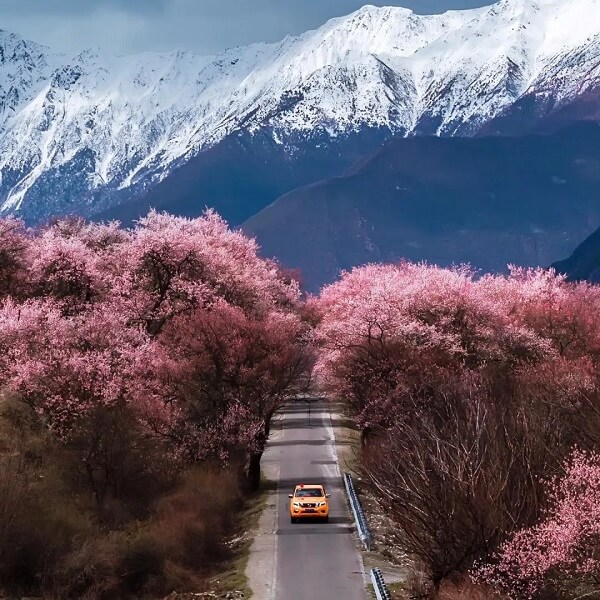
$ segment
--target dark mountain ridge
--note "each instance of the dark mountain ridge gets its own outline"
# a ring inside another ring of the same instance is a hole
[[[143,196],[131,201],[119,204],[94,216],[97,220],[116,219],[127,225],[147,212],[150,208],[190,217],[198,216],[207,207],[213,208],[233,226],[239,225],[285,193],[303,185],[342,173],[367,153],[372,152],[391,136],[391,132],[383,128],[365,129],[334,138],[316,130],[308,139],[297,138],[284,144],[275,142],[271,132],[261,131],[255,133],[241,132],[234,134],[190,160]]]
[[[309,290],[335,279],[340,270],[370,261],[425,260],[443,265],[466,262],[483,271],[503,271],[509,263],[533,266],[546,266],[572,251],[578,242],[600,225],[600,125],[582,121],[552,134],[514,137],[449,138],[423,137],[390,140],[368,158],[360,161],[343,175],[305,186],[286,194],[244,223],[243,230],[257,236],[265,254],[278,257],[285,266],[302,269]]]
[[[593,283],[600,283],[600,229],[598,229],[578,246],[569,258],[557,262],[552,265],[556,270],[567,275],[569,280],[576,281],[586,280]]]

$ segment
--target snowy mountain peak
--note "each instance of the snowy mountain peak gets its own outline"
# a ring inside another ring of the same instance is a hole
[[[35,204],[37,214],[50,214],[68,202],[84,203],[82,211],[90,213],[124,195],[135,196],[162,179],[178,165],[232,133],[266,131],[286,146],[320,132],[331,137],[366,128],[380,128],[402,135],[413,132],[443,135],[470,135],[525,96],[550,98],[557,107],[600,85],[600,0],[501,0],[492,6],[423,16],[404,8],[365,6],[348,16],[332,19],[318,29],[271,44],[260,43],[227,50],[210,57],[184,52],[114,56],[91,49],[69,58],[6,32],[0,32],[0,212],[27,212],[29,204]]]

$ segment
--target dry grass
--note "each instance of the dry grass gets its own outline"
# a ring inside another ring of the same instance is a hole
[[[416,597],[429,597],[435,600],[505,600],[503,597],[472,583],[469,579],[464,577],[455,582],[444,582],[437,594],[429,592],[429,595],[425,589],[417,589],[420,585],[409,584],[401,582],[386,584],[389,591],[393,600],[410,600]],[[371,585],[369,590],[372,597],[376,598]]]
[[[410,596],[406,590],[406,584],[402,582],[397,582],[393,583],[386,583],[386,586],[391,596],[392,600],[409,600]],[[367,590],[369,597],[373,599],[377,599],[372,584],[368,584]]]
[[[346,414],[346,407],[342,401],[336,400],[330,401],[330,409],[332,414],[336,444],[340,470],[348,472],[355,476],[359,473],[360,461],[360,432],[353,422]]]
[[[221,566],[227,567],[210,580],[211,589],[220,593],[235,591],[243,592],[245,598],[252,598],[252,593],[249,587],[246,572],[254,533],[258,526],[259,521],[269,495],[269,484],[273,483],[263,478],[260,490],[246,497],[244,503],[244,507],[239,516],[236,528],[237,532],[229,543],[232,553],[230,559]]]
[[[462,577],[455,581],[447,581],[442,584],[441,588],[435,598],[437,600],[502,600],[503,597],[488,589],[474,583],[470,581],[468,577]]]
[[[219,581],[223,590],[244,589],[246,544],[236,532],[243,531],[257,518],[262,504],[255,498],[244,498],[240,490],[239,471],[233,466],[227,470],[199,466],[179,468],[172,464],[172,473],[166,481],[155,460],[158,451],[155,447],[145,454],[146,447],[133,438],[132,450],[137,453],[131,469],[141,463],[151,465],[140,479],[140,470],[131,473],[135,483],[128,485],[129,495],[98,505],[77,462],[81,454],[59,444],[36,425],[34,417],[18,402],[3,400],[0,406],[0,596],[43,596],[47,598],[72,598],[92,600],[138,598],[162,598],[172,592],[199,592],[209,589],[211,578],[226,565],[229,572]],[[146,489],[142,506],[138,505],[142,484]],[[120,451],[129,452],[129,446],[124,445]]]
[[[201,591],[208,588],[207,581],[217,567],[230,559],[232,552],[227,543],[239,507],[240,497],[233,474],[226,472],[206,472],[194,469],[187,473],[182,482],[173,492],[160,499],[155,512],[148,521],[132,523],[119,530],[103,531],[84,522],[80,525],[77,520],[80,514],[74,506],[65,506],[58,518],[50,519],[46,511],[40,518],[43,528],[38,527],[33,535],[29,528],[29,521],[22,523],[17,535],[21,543],[17,557],[28,564],[40,566],[39,552],[48,558],[48,549],[57,548],[45,567],[46,585],[41,590],[15,588],[28,593],[41,592],[62,598],[115,599],[137,597],[152,598],[163,597],[170,592]],[[57,545],[56,540],[71,539],[77,543]],[[15,568],[12,573],[15,584],[19,584],[19,571]],[[24,544],[30,537],[35,543]]]

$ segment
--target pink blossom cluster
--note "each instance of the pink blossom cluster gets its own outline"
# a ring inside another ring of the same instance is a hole
[[[600,555],[598,544],[600,537],[600,455],[575,451],[565,462],[563,476],[554,479],[548,483],[548,506],[543,517],[537,525],[516,532],[499,550],[495,563],[478,568],[475,577],[507,590],[514,598],[533,598],[548,581],[556,578],[563,579],[576,575],[597,574],[600,570]]]
[[[129,231],[115,224],[90,224],[78,219],[63,219],[39,230],[28,230],[15,219],[0,220],[0,273],[3,284],[0,288],[0,389],[11,391],[33,407],[57,436],[66,441],[78,431],[78,425],[93,409],[127,407],[150,434],[172,441],[174,452],[192,459],[226,455],[231,448],[263,449],[265,421],[284,400],[304,363],[308,339],[307,328],[298,315],[299,285],[283,276],[276,263],[259,257],[256,242],[233,230],[217,215],[209,210],[201,218],[187,219],[151,212]]]
[[[446,269],[424,264],[401,263],[397,265],[368,265],[344,274],[339,281],[324,288],[319,298],[314,302],[322,320],[317,331],[323,350],[320,367],[324,375],[331,374],[331,368],[348,349],[380,345],[398,340],[419,347],[438,348],[467,364],[506,360],[511,352],[524,359],[528,358],[590,355],[590,343],[596,351],[600,348],[600,329],[593,308],[600,306],[600,289],[587,284],[568,284],[563,277],[551,271],[512,269],[510,276],[486,276],[479,278],[466,267]]]
[[[421,372],[452,365],[467,369],[481,370],[487,365],[505,365],[526,378],[550,370],[556,375],[556,383],[569,392],[569,398],[576,398],[595,385],[595,363],[600,347],[600,326],[594,316],[600,308],[600,291],[596,287],[585,284],[569,285],[564,278],[550,271],[513,269],[509,276],[486,276],[479,278],[467,268],[444,269],[434,266],[404,263],[396,265],[368,265],[344,274],[340,281],[324,288],[320,297],[312,302],[321,318],[316,335],[322,349],[317,372],[336,394],[349,398],[355,396],[360,382],[368,382],[369,398],[362,403],[358,420],[365,426],[376,425],[389,411],[391,405],[398,405],[406,391],[407,372],[414,368]],[[410,364],[404,363],[410,355]]]

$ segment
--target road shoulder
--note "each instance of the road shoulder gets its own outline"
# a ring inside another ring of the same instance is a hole
[[[360,433],[345,414],[343,402],[339,400],[331,400],[330,409],[340,471],[349,473],[355,481],[373,538],[372,551],[366,551],[360,544],[360,551],[366,574],[373,568],[378,568],[382,571],[385,581],[400,588],[406,582],[409,572],[403,556],[396,556],[392,559],[390,549],[386,546],[385,533],[388,526],[387,520],[378,506],[374,498],[367,492],[361,490],[361,481],[359,471]]]
[[[263,481],[267,489],[263,509],[257,526],[254,532],[254,538],[249,550],[249,555],[246,570],[246,576],[252,597],[258,600],[274,600],[276,595],[277,574],[278,516],[278,504],[277,483],[279,479],[279,467],[263,457],[261,468]],[[280,439],[283,434],[280,421],[275,421],[269,441]]]

